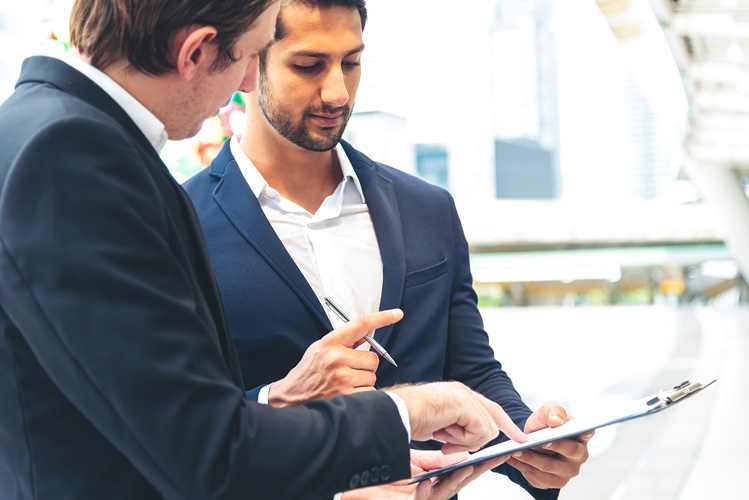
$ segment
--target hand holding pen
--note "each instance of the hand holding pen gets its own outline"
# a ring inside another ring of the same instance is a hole
[[[396,367],[398,366],[394,360],[386,350],[371,336],[368,334],[364,336],[364,340],[370,344],[373,349],[393,365]],[[338,304],[334,302],[330,297],[324,297],[325,303],[340,319],[346,323],[350,321],[350,317],[342,310]]]
[[[329,399],[339,395],[374,390],[379,359],[377,352],[356,349],[367,333],[399,321],[403,315],[402,311],[395,309],[364,315],[337,328],[313,343],[307,348],[298,364],[283,378],[272,383],[269,388],[268,401],[272,406],[295,406],[313,399]]]

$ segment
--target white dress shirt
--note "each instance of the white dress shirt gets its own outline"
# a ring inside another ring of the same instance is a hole
[[[240,147],[239,141],[236,137],[231,140],[231,151],[243,175],[256,197],[269,222],[323,306],[335,329],[343,322],[324,305],[324,297],[329,297],[339,304],[351,317],[378,311],[382,288],[382,264],[378,244],[367,206],[357,175],[339,143],[335,150],[344,177],[334,192],[324,200],[315,214],[280,196],[276,190],[269,186],[260,173]]]

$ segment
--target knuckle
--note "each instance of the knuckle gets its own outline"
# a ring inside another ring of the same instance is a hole
[[[545,455],[540,455],[542,457],[537,466],[537,468],[545,472],[550,472],[554,471],[556,463],[555,459]]]
[[[350,322],[354,328],[358,329],[362,328],[366,328],[369,324],[370,322],[368,316],[364,315],[366,316],[358,316],[356,317]]]
[[[326,351],[325,358],[326,362],[331,366],[338,368],[342,367],[347,366],[345,352],[340,349],[336,348],[331,348]]]
[[[376,369],[379,364],[379,357],[376,353],[372,352],[365,352],[366,356],[365,357],[365,362],[368,366],[367,367],[372,369]]]
[[[338,385],[345,385],[348,380],[348,375],[346,371],[341,369],[337,369],[332,371],[332,380]]]

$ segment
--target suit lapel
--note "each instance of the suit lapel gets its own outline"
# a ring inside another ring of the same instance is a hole
[[[211,176],[221,179],[214,193],[214,199],[227,217],[247,242],[278,274],[285,283],[296,293],[299,298],[330,331],[332,326],[316,295],[277,235],[262,210],[254,194],[244,178],[230,150],[228,139],[220,153],[211,165]]]
[[[393,183],[378,173],[373,162],[344,141],[340,141],[360,181],[373,224],[379,247],[383,268],[383,284],[380,305],[380,310],[396,308],[401,306],[404,290],[406,266],[403,232]],[[385,346],[395,326],[391,325],[377,330],[376,339]]]

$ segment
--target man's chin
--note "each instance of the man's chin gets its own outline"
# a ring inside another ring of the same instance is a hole
[[[189,139],[194,137],[198,135],[202,128],[202,121],[201,123],[191,126],[188,130],[188,128],[185,129],[186,131],[182,137],[178,139],[174,139],[176,140]],[[170,139],[171,141],[171,136]]]
[[[325,143],[314,141],[316,142],[307,142],[303,144],[299,144],[297,145],[308,151],[319,152],[325,152],[333,150],[338,145],[338,141],[331,143],[326,141]]]
[[[311,135],[313,134],[308,134],[305,146],[302,146],[312,151],[321,152],[329,151],[335,148],[340,141],[343,134],[343,130],[340,126],[333,129],[325,130],[330,133]]]

